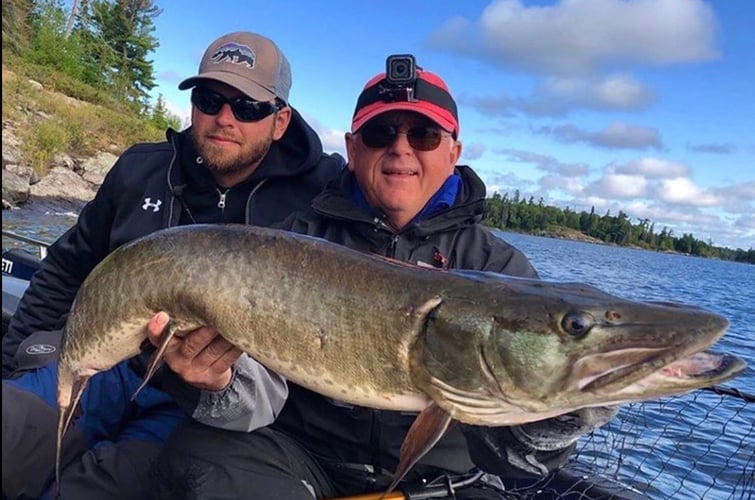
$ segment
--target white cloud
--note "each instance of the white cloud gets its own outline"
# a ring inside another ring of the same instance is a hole
[[[752,245],[755,246],[755,214],[751,213],[737,218],[735,222],[735,226],[739,228],[747,231],[749,235],[753,237]]]
[[[575,177],[569,177],[557,175],[546,175],[539,180],[539,185],[546,190],[556,189],[573,195],[581,195],[584,191],[584,187],[581,181]]]
[[[549,77],[536,89],[533,103],[540,102],[552,102],[565,107],[569,105],[587,107],[595,109],[640,109],[645,107],[656,98],[644,85],[631,75],[624,73],[601,76],[579,77]]]
[[[565,125],[553,127],[540,127],[536,132],[553,136],[559,141],[565,143],[582,142],[593,146],[610,149],[644,149],[649,148],[662,149],[662,143],[660,135],[657,129],[651,127],[631,125],[621,122],[612,122],[602,130],[595,132],[583,130],[573,125]]]
[[[323,150],[328,153],[337,152],[345,157],[346,155],[344,137],[345,131],[329,129],[330,130],[323,130],[317,131],[320,137],[323,145]]]
[[[613,74],[594,82],[594,95],[597,103],[601,104],[603,108],[614,109],[638,109],[644,107],[654,100],[654,97],[648,89],[631,75],[625,74]]]
[[[553,157],[536,153],[508,148],[494,151],[496,153],[508,155],[508,160],[514,162],[531,163],[535,165],[537,169],[552,173],[562,177],[578,177],[587,175],[589,171],[588,165],[581,163],[564,163],[557,160]]]
[[[719,154],[723,155],[728,154],[734,153],[737,149],[736,145],[730,144],[709,143],[705,144],[688,144],[687,148],[691,151],[702,153]]]
[[[648,183],[647,179],[641,176],[612,173],[606,173],[604,176],[590,186],[589,190],[595,192],[600,196],[604,198],[612,198],[627,199],[644,197],[647,193]]]
[[[481,158],[486,151],[486,146],[481,143],[473,143],[469,144],[464,144],[462,150],[462,157],[467,160],[475,160]]]
[[[524,6],[520,0],[495,0],[486,7],[479,19],[472,21],[459,17],[448,20],[428,39],[429,46],[466,55],[474,55],[492,62],[547,74],[573,74],[588,73],[615,63],[662,65],[705,61],[719,56],[713,46],[717,25],[712,8],[701,0],[563,0],[548,6]]]
[[[337,129],[329,129],[319,121],[311,116],[303,113],[303,117],[312,128],[313,128],[320,138],[323,146],[323,150],[327,153],[337,152],[346,158],[345,143],[344,138],[346,131]]]
[[[653,92],[629,74],[615,74],[607,76],[573,77],[549,77],[537,85],[529,96],[516,98],[502,94],[495,96],[461,96],[457,101],[472,107],[481,114],[491,116],[514,116],[517,112],[536,117],[553,116],[565,116],[577,109],[590,109],[600,111],[609,111],[614,110],[633,111],[642,110],[654,102],[656,98]]]
[[[690,170],[687,165],[669,160],[651,157],[645,157],[624,164],[612,166],[616,173],[632,175],[642,175],[651,178],[677,178],[689,176]]]
[[[721,202],[718,197],[697,187],[690,179],[681,177],[661,180],[656,192],[658,198],[668,203],[696,206],[713,206]]]

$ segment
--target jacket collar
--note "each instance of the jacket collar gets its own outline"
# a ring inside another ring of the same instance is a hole
[[[437,203],[428,203],[427,207],[436,208],[413,223],[406,226],[401,232],[412,230],[424,232],[432,232],[449,227],[475,223],[483,218],[485,205],[485,185],[472,169],[467,166],[460,165],[456,167],[455,174],[459,179],[456,194],[451,205],[444,206],[448,200],[441,194]],[[322,215],[330,218],[360,222],[388,229],[389,227],[382,215],[374,211],[365,200],[361,202],[354,198],[355,177],[351,171],[344,169],[340,177],[334,181],[319,195],[313,201],[312,208]],[[442,190],[438,191],[448,194],[454,192],[451,186],[448,191]]]

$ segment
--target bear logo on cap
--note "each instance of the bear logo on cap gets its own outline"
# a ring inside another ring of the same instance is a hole
[[[212,56],[212,61],[217,64],[225,62],[228,62],[236,64],[244,64],[250,69],[254,68],[256,57],[254,53],[248,46],[239,44],[233,42],[229,42],[218,48]]]

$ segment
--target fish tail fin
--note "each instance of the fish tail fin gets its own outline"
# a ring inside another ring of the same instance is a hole
[[[177,325],[171,318],[163,329],[163,332],[161,338],[161,342],[159,346],[152,356],[150,363],[144,376],[142,382],[131,397],[131,401],[134,401],[143,388],[147,385],[149,381],[161,365],[165,351],[169,343],[174,337],[177,330]]]
[[[432,403],[420,413],[412,424],[402,444],[398,466],[394,474],[394,479],[382,498],[383,498],[396,488],[400,482],[422,456],[428,452],[446,432],[453,421],[449,414],[434,403]]]

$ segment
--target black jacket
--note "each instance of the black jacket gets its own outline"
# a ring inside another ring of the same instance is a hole
[[[537,277],[537,273],[523,254],[518,250],[494,235],[480,223],[484,215],[485,205],[485,186],[471,168],[459,165],[456,172],[461,175],[463,183],[455,204],[450,208],[395,232],[379,215],[369,214],[352,200],[351,192],[354,175],[346,171],[313,201],[311,210],[307,213],[294,215],[284,222],[285,228],[297,232],[320,237],[362,251],[373,253],[416,264],[427,264],[439,267],[490,271],[525,277]]]
[[[480,224],[485,210],[485,185],[469,167],[459,166],[456,172],[462,176],[463,186],[453,206],[433,216],[395,232],[377,215],[369,214],[352,200],[351,190],[355,177],[345,169],[341,177],[316,198],[310,211],[290,217],[284,222],[284,228],[310,235],[321,237],[362,251],[374,253],[410,262],[450,268],[492,271],[524,277],[537,277],[537,273],[521,252],[493,234]],[[416,414],[376,410],[336,402],[289,382],[289,396],[282,412],[273,426],[304,444],[313,454],[327,461],[372,465],[379,469],[395,470],[401,444]],[[475,464],[490,472],[511,476],[526,476],[525,472],[501,458],[500,450],[492,454],[483,442],[484,428],[474,428],[470,434],[468,426],[455,425],[420,461],[415,470],[440,469],[457,473],[469,471]],[[550,465],[560,464],[571,450],[558,450],[552,453],[539,454],[537,459]],[[506,434],[502,439],[520,447],[513,437]],[[472,435],[469,448],[464,433]]]
[[[134,145],[123,153],[109,172],[94,199],[83,208],[76,224],[52,245],[39,271],[34,274],[3,339],[3,377],[7,376],[14,368],[14,355],[20,343],[34,331],[61,329],[78,288],[89,273],[107,254],[125,243],[160,229],[181,224],[234,222],[268,226],[281,221],[295,211],[306,209],[328,181],[337,176],[344,164],[342,156],[324,154],[318,137],[295,109],[292,120],[281,140],[273,142],[269,152],[250,178],[227,191],[224,196],[225,206],[220,208],[221,193],[207,169],[202,166],[188,130],[179,133],[168,129],[166,142]]]

